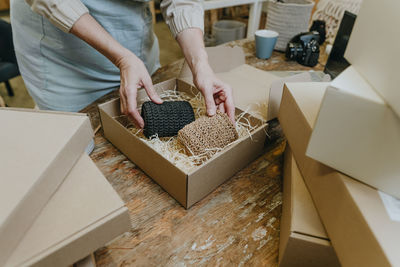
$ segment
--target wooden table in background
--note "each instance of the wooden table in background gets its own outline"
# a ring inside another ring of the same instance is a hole
[[[122,198],[130,212],[132,229],[104,247],[95,252],[97,266],[273,266],[277,266],[282,196],[282,156],[286,143],[278,122],[272,121],[269,127],[269,138],[264,154],[187,211],[102,136],[102,131],[98,131],[95,136],[95,149],[91,156],[95,163]],[[286,61],[283,53],[274,52],[270,60],[260,60],[255,57],[254,41],[245,39],[226,44],[230,46],[239,45],[245,50],[247,64],[263,70],[308,70],[312,69],[293,62]],[[154,84],[177,76],[184,60],[180,60],[159,69],[153,76]],[[83,110],[90,115],[94,130],[100,125],[97,104],[118,97],[117,91],[103,97]],[[322,70],[323,66],[319,64],[313,70]],[[321,62],[326,62],[326,57],[322,55]]]
[[[10,6],[10,1],[8,0],[0,0],[0,11],[9,10]]]

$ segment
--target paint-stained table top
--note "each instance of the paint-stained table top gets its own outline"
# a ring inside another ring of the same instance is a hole
[[[131,230],[95,252],[97,266],[276,266],[278,262],[279,235],[282,199],[282,156],[286,143],[278,122],[274,121],[269,126],[269,141],[262,156],[260,157],[190,209],[186,210],[104,138],[100,129],[95,136],[95,150],[90,156],[129,208],[132,226]],[[293,62],[286,61],[283,53],[274,52],[270,60],[260,60],[255,57],[254,41],[248,40],[241,40],[226,44],[230,46],[238,45],[244,48],[247,63],[262,70],[307,70],[312,69]],[[184,60],[180,60],[159,69],[153,76],[153,82],[157,83],[177,76]],[[82,111],[89,113],[94,129],[98,128],[100,124],[96,105],[119,96],[116,91],[103,97],[87,107]],[[313,70],[322,70],[323,66],[319,64]],[[327,58],[323,55],[320,62],[325,62]]]

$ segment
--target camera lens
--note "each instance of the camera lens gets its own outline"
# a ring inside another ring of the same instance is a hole
[[[287,46],[286,53],[286,57],[291,60],[297,60],[298,57],[302,57],[301,56],[303,52],[303,48],[301,44],[299,43],[297,43],[289,42]]]

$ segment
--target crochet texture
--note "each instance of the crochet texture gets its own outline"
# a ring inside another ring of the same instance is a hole
[[[156,104],[150,101],[143,103],[141,113],[145,124],[143,134],[148,138],[155,135],[158,135],[158,137],[169,137],[177,135],[178,131],[188,124],[195,120],[194,112],[192,107],[189,102],[185,101],[165,101],[161,104]]]
[[[187,125],[178,132],[178,139],[186,148],[190,154],[199,155],[205,155],[209,158],[219,150],[225,147],[225,146],[238,139],[238,134],[234,126],[227,115],[218,111],[216,115],[212,117],[202,117]]]

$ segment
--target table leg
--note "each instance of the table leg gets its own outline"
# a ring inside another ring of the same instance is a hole
[[[253,37],[256,30],[258,30],[260,22],[261,13],[262,9],[262,2],[260,1],[258,1],[250,5],[249,18],[248,22],[247,33],[247,38],[249,38]]]
[[[5,103],[4,99],[0,96],[0,107],[5,107],[6,106]]]

